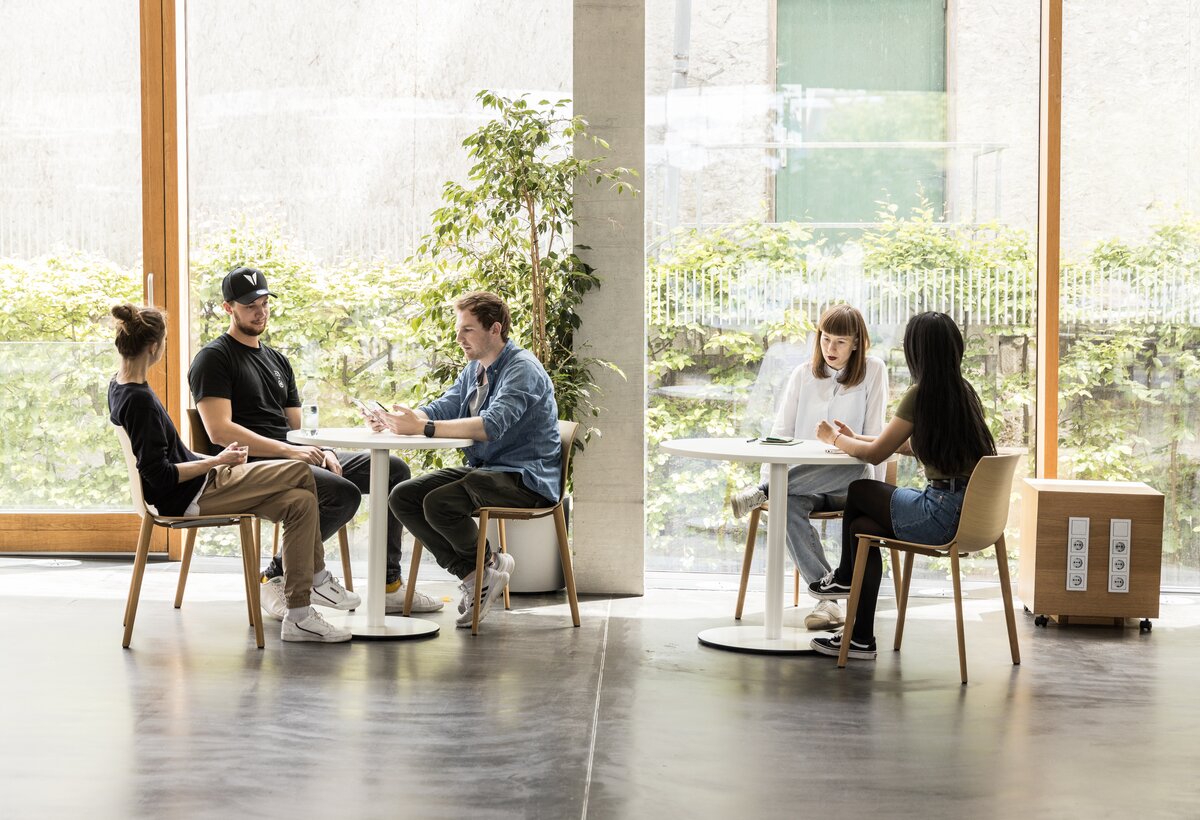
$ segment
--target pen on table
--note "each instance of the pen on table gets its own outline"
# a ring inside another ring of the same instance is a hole
[[[758,437],[753,437],[746,439],[746,443],[751,443],[757,441]]]

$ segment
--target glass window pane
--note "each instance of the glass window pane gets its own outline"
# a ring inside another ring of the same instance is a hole
[[[309,378],[318,382],[321,426],[358,425],[362,418],[349,399],[419,402],[412,386],[426,366],[431,340],[411,322],[425,307],[429,270],[411,259],[449,180],[463,181],[470,166],[463,140],[489,118],[474,96],[485,88],[512,98],[528,94],[531,104],[568,97],[571,77],[571,4],[558,2],[524,3],[457,0],[435,3],[380,0],[348,4],[283,0],[248,5],[234,0],[192,0],[187,4],[189,141],[189,206],[192,354],[229,328],[220,293],[220,280],[229,269],[244,264],[262,268],[275,294],[265,342],[288,355],[301,388]]]
[[[1180,0],[1148,9],[1071,1],[1063,5],[1063,67],[1062,259],[1060,361],[1060,478],[1143,481],[1165,495],[1163,585],[1200,587],[1200,452],[1194,436],[1200,420],[1195,399],[1200,382],[1200,186],[1200,112],[1194,100],[1200,65],[1190,45],[1200,27],[1200,2]]]
[[[648,569],[733,572],[741,567],[746,527],[729,512],[730,495],[759,478],[756,468],[666,457],[656,445],[667,438],[766,434],[789,372],[811,359],[813,324],[829,303],[846,301],[864,312],[874,354],[888,366],[892,408],[910,382],[900,342],[909,317],[927,309],[950,313],[969,340],[965,370],[982,397],[999,445],[1027,452],[1033,440],[1039,21],[1037,6],[1011,9],[1000,27],[993,16],[964,6],[948,17],[942,0],[909,0],[881,5],[855,0],[777,0],[775,27],[761,5],[745,3],[734,11],[695,3],[684,20],[652,5],[647,22],[648,449]],[[831,522],[824,533],[827,553],[836,559],[841,527]],[[901,460],[900,482],[922,484],[910,459]],[[830,42],[857,44],[853,51],[827,46]]]
[[[15,0],[0,7],[0,185],[0,362],[0,379],[5,397],[0,403],[0,510],[109,510],[130,508],[125,466],[108,421],[106,386],[117,362],[108,317],[109,306],[120,300],[141,301],[141,201],[139,27],[137,4],[116,0],[69,4]]]

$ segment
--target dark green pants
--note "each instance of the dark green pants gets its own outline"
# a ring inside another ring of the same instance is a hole
[[[462,579],[474,571],[479,527],[471,513],[483,506],[532,507],[538,508],[551,506],[552,502],[524,486],[519,474],[464,467],[445,468],[397,484],[389,495],[389,507],[393,515],[433,554],[440,566]]]

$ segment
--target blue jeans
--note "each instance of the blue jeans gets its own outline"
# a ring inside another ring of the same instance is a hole
[[[810,520],[810,513],[843,510],[845,503],[845,495],[851,482],[864,477],[867,468],[860,465],[799,465],[789,468],[786,541],[790,554],[806,583],[813,583],[831,570],[819,534]],[[760,485],[764,493],[768,493],[768,484]]]

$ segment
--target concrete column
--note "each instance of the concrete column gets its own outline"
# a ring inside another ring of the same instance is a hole
[[[643,198],[579,184],[576,190],[575,211],[579,224],[574,233],[575,244],[591,248],[578,252],[596,271],[603,285],[582,306],[582,328],[576,348],[619,365],[626,378],[607,372],[600,374],[604,412],[594,424],[604,435],[593,439],[576,462],[573,523],[574,565],[580,592],[642,594],[644,587],[644,496],[645,346]],[[575,112],[587,119],[591,131],[609,142],[608,164],[644,170],[645,0],[574,0],[573,98]],[[592,151],[591,144],[576,146],[580,151]]]

